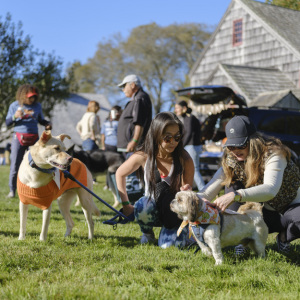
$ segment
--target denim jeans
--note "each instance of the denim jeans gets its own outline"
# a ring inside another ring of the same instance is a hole
[[[194,178],[198,191],[199,191],[203,188],[205,184],[203,179],[200,173],[200,155],[202,152],[202,146],[200,145],[196,146],[192,145],[186,145],[184,148],[190,155],[193,161],[195,169]]]
[[[82,144],[82,147],[84,151],[90,151],[98,149],[98,147],[94,140],[93,140],[89,138],[85,140],[84,140]]]
[[[164,227],[159,220],[158,215],[158,211],[156,207],[156,203],[154,199],[150,198],[148,202],[148,197],[144,196],[137,201],[134,206],[134,210],[135,218],[141,229],[142,233],[149,233],[153,231],[153,227],[162,227],[160,233],[158,241],[158,245],[162,248],[167,248],[171,246],[182,247],[186,246],[188,243],[188,226],[184,228],[182,232],[178,238],[177,233],[178,227],[170,229]]]
[[[22,146],[19,141],[15,133],[14,133],[11,145],[11,161],[9,179],[9,185],[10,191],[14,192],[15,193],[17,185],[17,174],[24,155],[26,151],[28,148],[28,146]]]

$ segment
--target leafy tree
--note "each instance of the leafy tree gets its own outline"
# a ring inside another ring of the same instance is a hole
[[[0,107],[0,129],[4,123],[9,106],[15,99],[16,92],[19,86],[23,84],[28,83],[35,85],[39,88],[41,95],[40,101],[42,104],[45,116],[50,117],[54,104],[68,97],[69,83],[67,79],[62,77],[62,61],[52,55],[48,55],[33,49],[29,36],[23,36],[22,25],[20,21],[16,26],[12,21],[9,13],[3,22],[1,16],[0,19]],[[0,141],[4,140],[10,135],[10,131],[0,131]]]
[[[300,1],[298,0],[266,0],[265,2],[269,4],[271,4],[279,6],[296,10],[300,10]]]
[[[198,57],[210,35],[210,31],[204,25],[192,23],[188,24],[174,24],[166,27],[162,27],[153,22],[151,24],[140,26],[133,29],[126,40],[119,34],[113,36],[109,39],[99,43],[98,48],[94,56],[84,65],[77,66],[73,65],[74,77],[80,91],[89,92],[99,92],[105,94],[115,95],[119,92],[117,85],[125,75],[135,73],[141,77],[143,85],[150,94],[154,107],[155,113],[159,112],[165,103],[171,104],[174,97],[172,92],[178,87],[182,87],[187,79],[186,75]]]

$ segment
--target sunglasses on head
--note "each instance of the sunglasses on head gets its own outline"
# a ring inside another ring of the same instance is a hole
[[[172,141],[172,137],[173,138],[175,142],[179,142],[181,140],[182,136],[180,133],[176,134],[175,136],[171,135],[167,135],[162,138],[164,142],[169,143]]]
[[[227,147],[229,151],[238,150],[243,150],[247,148],[248,144],[248,143],[247,141],[244,145],[236,147],[237,146],[227,146]]]

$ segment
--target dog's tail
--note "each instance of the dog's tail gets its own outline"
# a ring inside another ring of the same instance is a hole
[[[239,207],[238,212],[242,214],[249,210],[254,210],[260,213],[261,215],[262,213],[262,207],[263,207],[260,203],[254,202],[246,202],[246,203]]]
[[[237,212],[239,213],[248,215],[254,222],[257,221],[257,222],[261,220],[262,220],[262,210],[263,206],[259,203],[253,202],[247,202],[239,208]]]
[[[98,208],[94,202],[93,200],[92,203],[92,213],[97,216],[99,217],[101,214],[100,210]]]
[[[88,197],[84,198],[77,197],[77,201],[75,205],[76,206],[80,205],[85,208],[85,209],[89,211],[94,215],[96,216],[100,216],[101,214],[100,210],[98,208],[93,200],[92,196],[90,194]]]

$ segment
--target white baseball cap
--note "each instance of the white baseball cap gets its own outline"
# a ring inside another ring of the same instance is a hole
[[[140,80],[138,76],[134,74],[130,74],[132,75],[127,75],[120,84],[118,84],[119,87],[123,87],[126,83],[136,82],[139,86],[140,84]]]

